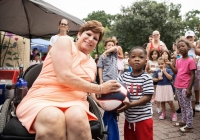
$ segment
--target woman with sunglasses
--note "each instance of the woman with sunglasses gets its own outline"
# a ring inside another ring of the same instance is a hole
[[[52,47],[56,41],[59,36],[67,36],[67,32],[69,31],[68,28],[69,30],[68,21],[67,19],[61,19],[59,22],[58,28],[59,32],[58,34],[51,37],[49,46],[48,51],[49,53],[49,51]]]
[[[165,43],[160,40],[160,35],[159,31],[155,30],[154,32],[153,30],[152,37],[153,35],[153,40],[150,42],[148,44],[146,48],[148,58],[149,60],[149,55],[151,50],[155,49],[159,51],[159,52],[161,55],[163,50],[168,50],[165,44]]]

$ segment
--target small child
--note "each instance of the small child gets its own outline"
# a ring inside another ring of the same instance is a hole
[[[164,120],[166,116],[166,112],[165,103],[166,102],[168,103],[172,112],[172,121],[177,121],[177,117],[174,104],[173,101],[174,101],[174,97],[173,90],[171,85],[172,75],[172,71],[170,69],[166,68],[165,61],[164,63],[165,59],[163,57],[159,57],[161,58],[158,58],[158,63],[160,68],[161,69],[157,71],[155,75],[154,81],[156,81],[158,82],[156,90],[156,101],[160,101],[161,103],[162,110],[162,114],[160,115],[159,119]]]
[[[169,60],[167,63],[175,74],[177,74],[176,76],[175,83],[174,85],[176,89],[176,93],[181,107],[182,117],[182,122],[176,123],[175,122],[174,126],[181,127],[179,130],[184,133],[191,132],[193,128],[192,122],[193,120],[193,111],[191,103],[192,87],[194,83],[195,72],[196,68],[195,60],[193,58],[189,57],[188,52],[192,46],[192,45],[190,42],[183,38],[180,38],[177,42],[177,48],[179,52],[182,56],[183,57],[176,60],[176,65],[172,64]]]
[[[124,55],[123,63],[124,65],[124,72],[128,72],[129,70],[128,57],[128,52],[125,52]]]
[[[106,50],[100,57],[97,65],[99,74],[100,82],[100,84],[109,80],[112,80],[117,79],[118,73],[117,63],[118,55],[117,50],[118,50],[116,46],[115,45],[115,40],[111,38],[107,38],[105,41],[104,46],[105,50]]]
[[[107,38],[105,41],[104,46],[106,51],[100,56],[97,67],[98,67],[99,76],[100,84],[109,80],[113,80],[117,79],[118,75],[117,61],[118,57],[118,49],[115,45],[115,39],[111,38]],[[105,127],[109,133],[109,134],[106,139],[109,140],[119,140],[119,132],[117,122],[117,113],[110,112],[108,111],[104,111],[103,118],[104,123]]]
[[[125,115],[124,134],[124,140],[153,140],[153,130],[152,109],[152,105],[150,101],[154,93],[153,80],[151,76],[143,70],[144,67],[146,63],[147,58],[147,54],[145,49],[141,47],[135,47],[130,50],[129,55],[129,65],[132,67],[133,71],[131,72],[124,72],[120,77],[119,75],[118,80],[125,84],[127,87],[127,89],[130,93],[130,102],[124,102],[124,106],[117,111],[121,112],[125,111]]]
[[[118,48],[118,57],[117,61],[118,73],[120,76],[122,74],[124,69],[123,60],[124,56],[123,55],[123,50],[121,46],[119,46],[118,41],[118,39],[114,36],[111,38],[115,40],[116,47]]]
[[[155,78],[155,73],[159,68],[157,60],[159,58],[160,54],[158,50],[154,49],[150,51],[150,56],[146,66],[146,71],[150,74],[153,79]],[[160,113],[161,113],[160,104],[160,102],[156,101],[157,108],[157,112]],[[152,98],[151,102],[154,103],[155,97],[155,93],[152,97]],[[156,88],[157,82],[154,82],[154,91],[156,91]]]
[[[34,60],[31,60],[30,62],[30,66],[33,65],[42,63],[41,58],[40,60],[40,56],[41,55],[37,54],[34,56]]]

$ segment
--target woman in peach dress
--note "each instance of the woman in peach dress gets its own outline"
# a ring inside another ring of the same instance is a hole
[[[57,39],[55,45],[48,54],[43,64],[42,71],[27,94],[18,106],[16,112],[19,119],[23,126],[25,126],[29,133],[36,134],[36,139],[45,140],[79,140],[77,139],[86,140],[91,140],[91,132],[89,124],[89,120],[97,120],[97,117],[89,111],[89,106],[86,98],[88,92],[104,94],[117,91],[120,86],[116,81],[112,80],[99,85],[90,83],[95,81],[96,69],[96,65],[93,59],[90,55],[90,53],[98,44],[101,40],[104,33],[104,29],[101,23],[93,20],[94,21],[89,21],[82,26],[77,34],[78,40],[75,45],[68,36],[62,36]]]

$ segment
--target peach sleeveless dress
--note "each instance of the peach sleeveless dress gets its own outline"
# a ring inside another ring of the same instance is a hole
[[[56,75],[52,64],[51,56],[52,55],[48,54],[44,62],[42,70],[40,74],[33,84],[33,85],[21,102],[18,106],[16,112],[17,116],[22,124],[24,126],[25,126],[29,133],[33,134],[36,132],[32,129],[32,125],[38,113],[44,108],[50,106],[54,106],[64,111],[68,108],[72,106],[77,105],[83,108],[86,112],[89,120],[97,120],[97,118],[93,113],[89,112],[89,105],[86,99],[87,95],[87,93],[79,91],[76,91],[76,89],[71,89],[58,83]],[[68,61],[73,61],[72,66],[72,72],[76,75],[90,82],[94,81],[96,73],[96,65],[92,57],[89,56],[89,57],[84,54],[78,50],[77,49],[74,43],[72,41],[72,50],[71,54],[73,59]]]

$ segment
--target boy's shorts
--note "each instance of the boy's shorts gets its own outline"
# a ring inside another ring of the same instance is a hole
[[[153,140],[153,119],[152,118],[138,122],[134,123],[130,123],[126,120],[125,119],[124,130],[124,140]]]
[[[197,77],[195,73],[194,87],[194,90],[200,90],[200,81]]]
[[[196,101],[194,89],[194,85],[192,88],[192,92],[191,101]]]

